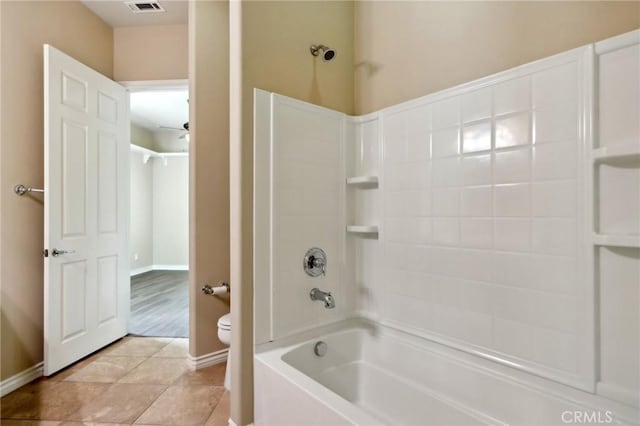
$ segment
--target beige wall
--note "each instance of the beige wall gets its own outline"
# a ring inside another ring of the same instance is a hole
[[[153,150],[160,152],[188,152],[189,148],[189,143],[186,139],[183,130],[165,129],[161,129],[153,132],[154,144]],[[181,140],[180,137],[184,137]]]
[[[130,238],[129,246],[130,252],[130,269],[134,270],[149,267],[154,264],[153,253],[153,192],[154,186],[153,159],[144,163],[144,154],[132,151],[130,155]],[[137,254],[138,259],[134,259]]]
[[[131,201],[130,230],[130,269],[134,270],[154,266],[188,266],[189,249],[188,244],[189,218],[188,203],[189,185],[188,156],[160,158],[151,158],[145,164],[142,153],[132,151],[130,158],[130,197]],[[134,259],[137,253],[138,259]]]
[[[258,88],[288,96],[347,113],[353,113],[353,3],[346,1],[329,2],[325,1],[250,1],[243,4],[242,20],[243,88],[243,103],[245,124],[251,125],[253,88]],[[311,55],[308,48],[313,44],[324,44],[336,49],[337,55],[333,61],[325,62]],[[246,140],[252,141],[252,133],[245,133]]]
[[[2,95],[0,113],[2,123],[0,139],[0,169],[2,183],[0,220],[2,232],[1,242],[2,248],[0,285],[1,289],[1,355],[0,378],[5,379],[43,360],[43,261],[41,255],[43,247],[43,198],[39,195],[17,197],[11,190],[14,184],[22,183],[39,187],[43,186],[43,43],[48,43],[110,77],[113,69],[113,36],[112,29],[79,2],[57,1],[30,2],[16,1],[1,1],[1,37],[0,58]]]
[[[131,143],[152,150],[156,150],[155,143],[154,134],[145,128],[131,123],[130,135]]]
[[[113,30],[114,54],[114,80],[119,81],[165,80],[186,79],[188,75],[188,32],[187,25],[165,25],[159,26],[118,27]]]
[[[579,1],[575,2],[528,2],[522,1],[500,2],[458,2],[356,1],[355,24],[355,113],[362,114],[446,88],[560,52],[638,28],[640,24],[640,2]]]
[[[241,38],[241,90],[236,88],[241,99],[235,99],[231,107],[241,106],[240,128],[231,142],[242,146],[232,146],[232,165],[241,165],[241,170],[233,170],[231,186],[242,189],[242,199],[233,198],[232,234],[232,253],[242,256],[241,264],[234,262],[231,281],[242,286],[233,290],[233,315],[234,330],[241,330],[233,335],[233,363],[240,367],[232,372],[233,397],[231,403],[231,417],[239,425],[245,425],[253,420],[252,381],[252,353],[253,349],[252,316],[253,305],[252,268],[252,237],[253,88],[264,89],[348,113],[353,112],[353,3],[317,1],[287,2],[256,1],[242,3],[241,18],[241,30],[234,37]],[[325,44],[337,50],[337,56],[333,61],[325,63],[309,54],[310,44]]]
[[[190,187],[189,207],[190,215],[189,223],[190,311],[190,355],[198,356],[226,348],[217,338],[217,319],[229,311],[229,298],[204,296],[199,289],[206,283],[213,284],[229,280],[229,125],[229,63],[228,2],[189,2],[189,71],[190,127],[189,183]],[[231,282],[232,287],[238,283]]]
[[[153,265],[184,266],[188,265],[189,253],[189,162],[188,155],[177,157],[157,158],[153,160]]]

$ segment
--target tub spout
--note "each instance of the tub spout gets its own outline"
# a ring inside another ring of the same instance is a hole
[[[316,301],[323,301],[325,308],[330,309],[335,308],[335,301],[333,297],[330,292],[326,292],[322,291],[317,288],[313,288],[310,293],[311,300]]]

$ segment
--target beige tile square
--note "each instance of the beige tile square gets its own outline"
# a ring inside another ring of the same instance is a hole
[[[205,423],[210,416],[213,410],[222,396],[224,388],[212,386],[200,385],[193,386],[171,386],[136,420],[136,424],[190,425],[201,425]]]
[[[40,377],[27,384],[20,388],[5,396],[1,400],[4,405],[8,399],[12,398],[15,394],[22,393],[34,393],[47,391],[57,385],[57,382],[50,379],[46,377]]]
[[[97,351],[89,355],[49,377],[46,379],[53,381],[61,381],[66,379],[77,371],[85,367],[100,358],[104,356],[104,354],[121,346],[132,338],[128,336],[126,336]]]
[[[230,392],[227,390],[225,390],[222,397],[209,418],[205,424],[205,426],[228,426],[229,422],[230,412]]]
[[[37,420],[11,420],[1,419],[0,423],[3,426],[60,426],[63,424],[57,421]]]
[[[112,384],[105,393],[84,405],[79,409],[68,416],[67,420],[90,422],[115,423],[130,424],[148,408],[151,404],[166,388],[166,386],[158,385],[132,384]]]
[[[130,423],[104,423],[98,422],[70,421],[65,421],[60,423],[56,426],[130,426]]]
[[[170,343],[172,339],[170,338],[135,337],[129,337],[126,341],[112,347],[109,347],[102,351],[102,356],[152,356]]]
[[[66,381],[87,382],[92,382],[113,383],[126,375],[127,373],[147,359],[144,357],[125,357],[105,356],[97,359],[82,368],[76,370],[64,380]]]
[[[187,369],[186,360],[179,358],[148,358],[118,381],[120,383],[160,384],[168,385],[174,383]]]
[[[93,353],[63,369],[48,377],[46,379],[50,381],[60,381],[64,380],[79,370],[90,364],[101,357],[101,351]]]
[[[62,420],[78,409],[96,398],[108,389],[109,384],[42,381],[33,385],[29,385],[14,392],[2,399],[2,419]]]
[[[197,370],[186,370],[174,384],[175,385],[201,385],[224,386],[224,380],[226,367],[226,363],[220,363],[212,366]]]
[[[152,356],[154,357],[177,358],[187,358],[188,354],[189,344],[188,339],[184,338],[177,338],[172,340],[169,344],[159,351]]]

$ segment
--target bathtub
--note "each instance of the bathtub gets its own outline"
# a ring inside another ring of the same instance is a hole
[[[638,424],[639,413],[636,408],[617,403],[522,371],[363,319],[352,319],[323,327],[256,347],[254,370],[255,384],[255,424],[276,426],[389,425],[552,425],[575,424]],[[315,355],[314,346],[321,341],[326,345],[326,355]]]

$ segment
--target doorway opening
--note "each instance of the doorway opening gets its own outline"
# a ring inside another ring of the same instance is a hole
[[[188,338],[189,304],[188,277],[189,221],[189,170],[189,127],[188,86],[185,82],[155,82],[127,83],[130,91],[131,126],[130,191],[130,244],[131,306],[128,328],[129,334],[138,336]]]

